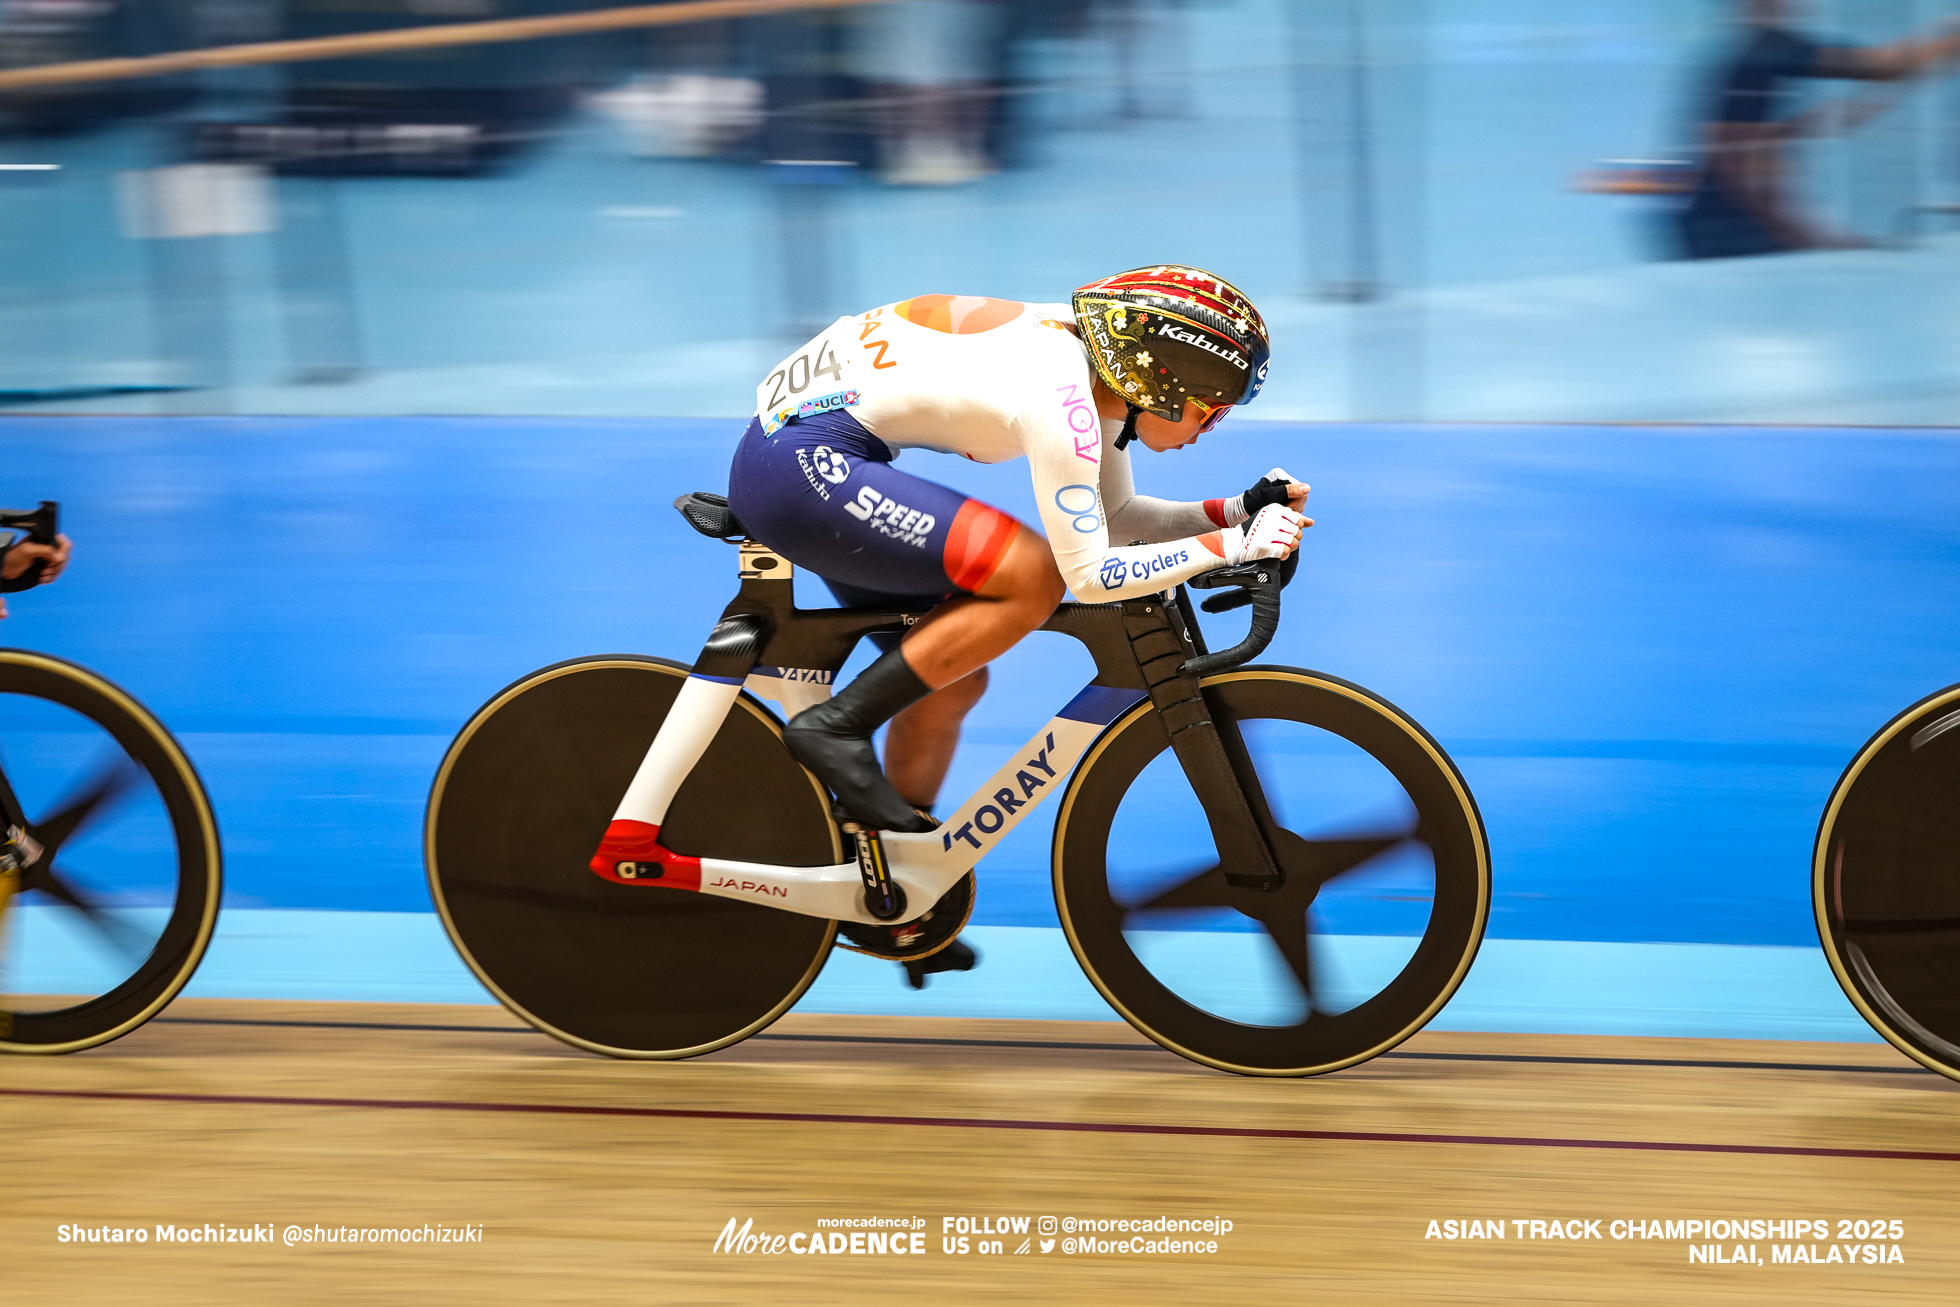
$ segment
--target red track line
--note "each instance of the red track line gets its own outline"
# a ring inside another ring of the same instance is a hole
[[[506,1113],[823,1124],[843,1124],[1328,1141],[1385,1142],[1677,1152],[1960,1162],[1960,1153],[1651,1141],[1374,1132],[957,1117],[938,1117],[655,1108],[559,1104],[488,1103],[441,1100],[405,1100],[117,1091],[46,1090],[0,1088],[0,1096],[79,1099],[83,1100]]]

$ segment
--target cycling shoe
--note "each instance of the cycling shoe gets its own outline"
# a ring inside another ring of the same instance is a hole
[[[909,985],[916,990],[926,988],[928,974],[951,971],[969,971],[979,963],[979,954],[971,947],[956,939],[939,951],[925,958],[905,961],[903,965]]]
[[[927,833],[938,827],[933,819],[922,817],[900,796],[884,774],[869,738],[828,733],[822,721],[810,722],[826,705],[819,705],[800,714],[784,728],[783,739],[793,756],[833,792],[842,808],[867,828],[902,833]]]
[[[895,647],[881,656],[835,696],[800,713],[785,726],[782,738],[794,757],[827,786],[856,821],[874,830],[922,834],[936,829],[936,823],[916,812],[898,793],[886,777],[869,740],[873,732],[899,712],[932,693],[907,664],[900,649]]]

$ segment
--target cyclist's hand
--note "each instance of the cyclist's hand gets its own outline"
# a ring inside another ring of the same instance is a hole
[[[1268,475],[1228,504],[1228,521],[1241,522],[1254,517],[1265,507],[1275,504],[1284,504],[1297,512],[1303,509],[1310,487],[1298,481],[1283,469],[1275,467]]]
[[[1298,546],[1302,531],[1312,522],[1288,506],[1276,503],[1265,506],[1248,524],[1221,532],[1228,566],[1258,559],[1283,558],[1292,554]]]
[[[65,568],[72,552],[72,542],[64,535],[57,535],[54,544],[42,544],[21,540],[7,548],[0,563],[0,579],[11,580],[21,577],[37,560],[46,563],[39,584],[48,584],[55,580]]]

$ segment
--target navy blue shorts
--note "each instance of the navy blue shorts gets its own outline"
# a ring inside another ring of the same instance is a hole
[[[930,606],[955,593],[977,591],[991,575],[1020,528],[1017,520],[959,492],[895,468],[893,451],[842,410],[799,417],[767,436],[759,419],[750,421],[730,471],[729,503],[749,534],[797,565],[819,574],[846,607]]]

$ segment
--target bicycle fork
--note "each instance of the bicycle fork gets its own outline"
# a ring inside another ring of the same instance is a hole
[[[1156,600],[1126,602],[1123,606],[1124,629],[1149,695],[1165,727],[1172,748],[1206,816],[1228,885],[1271,892],[1283,886],[1284,875],[1271,846],[1273,821],[1254,767],[1235,723],[1213,721],[1199,678],[1183,670],[1189,658],[1205,652],[1196,622],[1190,619],[1188,598],[1180,591],[1175,605]]]

